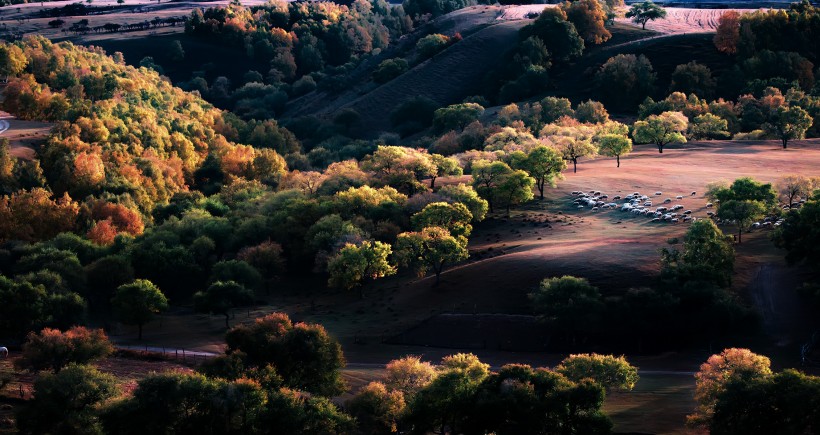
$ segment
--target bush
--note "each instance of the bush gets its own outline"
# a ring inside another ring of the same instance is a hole
[[[430,34],[420,39],[416,45],[417,57],[418,61],[423,61],[432,57],[445,49],[450,43],[450,38],[441,34]]]
[[[607,60],[596,74],[596,87],[606,103],[620,109],[630,109],[635,107],[654,91],[657,75],[648,59],[644,55],[636,56],[632,54],[619,54]]]
[[[378,83],[385,83],[401,75],[409,69],[408,62],[402,58],[395,58],[382,61],[374,72],[373,75],[373,79]]]

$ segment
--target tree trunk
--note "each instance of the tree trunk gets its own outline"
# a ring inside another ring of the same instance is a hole
[[[646,21],[643,21],[642,26],[642,30],[645,30]]]
[[[618,155],[616,155],[617,166],[619,169],[620,165],[620,156]]]
[[[786,138],[782,138],[782,141],[783,149],[787,149],[787,145],[788,139]]]
[[[572,160],[574,164],[574,173],[577,173],[577,157],[576,159],[572,159]]]
[[[658,144],[658,149],[660,154],[661,153],[662,155],[664,146],[663,144]]]
[[[226,313],[224,313],[225,317],[225,321],[226,329],[228,329],[230,328],[229,323],[229,315],[226,311]]]
[[[139,324],[138,325],[138,340],[140,341],[142,340],[143,332],[143,324],[141,323]]]
[[[434,190],[435,188],[435,183],[437,176],[436,178],[435,176],[431,178],[431,182],[430,186],[431,190]]]
[[[738,244],[741,244],[742,242],[742,234],[743,228],[741,224],[738,224]]]
[[[538,181],[538,186],[540,197],[540,199],[544,200],[544,190],[545,180],[542,179],[539,183]]]

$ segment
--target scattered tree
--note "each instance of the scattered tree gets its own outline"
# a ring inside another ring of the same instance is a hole
[[[428,227],[416,232],[407,232],[399,234],[396,244],[396,256],[400,265],[412,268],[420,278],[425,276],[430,269],[436,276],[434,286],[439,284],[440,275],[445,266],[469,258],[469,253],[466,248],[467,240],[464,236],[453,236],[446,229],[438,227]]]
[[[626,14],[626,18],[631,18],[636,23],[642,25],[642,29],[645,29],[646,23],[649,21],[665,18],[667,14],[665,9],[657,5],[650,0],[648,0],[643,2],[634,4]]]
[[[219,314],[224,315],[226,328],[229,328],[230,311],[234,308],[251,304],[253,301],[253,293],[240,284],[234,281],[216,281],[210,285],[205,292],[197,292],[194,296],[194,307],[197,312]]]
[[[348,290],[361,286],[366,282],[392,275],[396,273],[396,268],[390,264],[388,259],[392,252],[390,245],[382,242],[364,241],[358,244],[347,243],[339,252],[328,261],[328,270],[329,276],[328,285]],[[360,293],[364,298],[364,286]]]
[[[620,156],[629,154],[632,150],[632,141],[627,137],[616,134],[606,134],[596,138],[596,140],[600,153],[607,156],[612,156],[616,157],[617,167],[620,167]]]
[[[129,284],[119,286],[110,302],[117,318],[123,323],[138,326],[138,340],[142,339],[143,326],[154,318],[156,314],[168,309],[168,301],[164,294],[150,281],[143,279],[139,279]]]
[[[624,357],[615,357],[611,355],[602,355],[594,353],[571,355],[563,360],[554,370],[574,382],[580,382],[584,379],[591,379],[608,390],[616,389],[624,391],[631,391],[639,379],[637,368],[630,365]]]
[[[114,350],[106,335],[101,329],[91,330],[79,326],[75,326],[64,333],[56,329],[46,328],[39,333],[30,332],[23,346],[22,357],[14,363],[18,368],[33,371],[50,370],[57,374],[66,366],[72,363],[84,364],[110,355]]]
[[[809,113],[799,106],[792,107],[778,107],[767,122],[763,126],[764,130],[781,140],[783,149],[786,149],[789,141],[793,139],[803,139],[807,130],[812,126],[813,120]]]
[[[686,138],[682,133],[686,131],[688,127],[688,119],[680,112],[665,112],[659,115],[651,115],[645,120],[636,122],[633,127],[633,137],[637,143],[651,143],[657,145],[659,153],[662,153],[665,146],[671,143],[686,143]]]

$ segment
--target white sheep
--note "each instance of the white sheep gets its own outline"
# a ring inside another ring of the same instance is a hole
[[[5,347],[0,347],[0,358],[7,358],[9,353],[8,349]]]

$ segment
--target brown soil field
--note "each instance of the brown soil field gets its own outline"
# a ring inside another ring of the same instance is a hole
[[[16,119],[4,112],[0,112],[0,118],[9,124],[8,130],[0,132],[0,138],[5,138],[9,140],[10,148],[10,154],[16,157],[24,159],[30,159],[34,157],[36,147],[46,139],[53,125],[52,123],[22,120]]]

